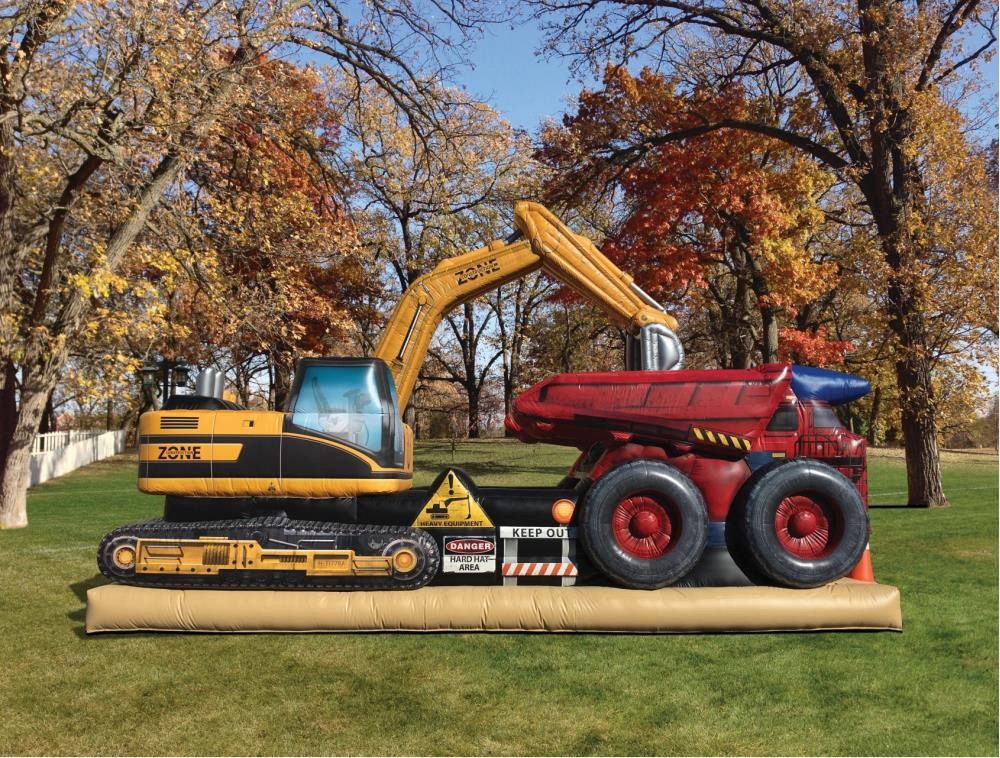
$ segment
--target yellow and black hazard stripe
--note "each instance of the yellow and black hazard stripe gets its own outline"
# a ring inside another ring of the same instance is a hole
[[[695,426],[692,426],[689,433],[689,440],[699,443],[705,444],[705,443],[733,449],[745,453],[751,451],[751,441],[747,438],[740,436],[724,433]]]

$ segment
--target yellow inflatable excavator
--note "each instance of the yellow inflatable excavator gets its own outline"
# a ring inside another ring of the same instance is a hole
[[[443,315],[459,304],[540,269],[604,309],[611,321],[628,331],[628,368],[664,370],[679,367],[683,357],[674,319],[584,237],[575,234],[542,205],[524,202],[515,206],[516,235],[446,260],[406,289],[389,322],[373,358],[318,358],[299,361],[285,411],[250,411],[223,399],[221,377],[203,371],[195,396],[173,396],[160,411],[145,413],[140,420],[139,489],[166,496],[165,518],[118,528],[104,538],[97,557],[103,574],[121,583],[175,587],[245,587],[410,588],[429,583],[574,583],[585,569],[571,521],[583,488],[579,481],[548,488],[479,488],[461,470],[444,471],[430,488],[412,489],[413,434],[402,418],[431,339]]]

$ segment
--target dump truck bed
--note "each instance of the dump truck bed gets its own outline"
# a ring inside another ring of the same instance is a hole
[[[744,370],[627,371],[568,373],[549,378],[527,390],[516,399],[505,423],[522,441],[558,444],[586,449],[596,442],[621,442],[634,438],[648,441],[698,443],[706,440],[705,433],[723,433],[751,443],[759,436],[780,402],[791,394],[792,367],[780,363]]]

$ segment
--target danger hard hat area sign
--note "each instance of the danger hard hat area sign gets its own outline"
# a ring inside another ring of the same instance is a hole
[[[490,538],[476,537],[446,537],[443,542],[444,550],[442,557],[442,571],[452,573],[491,573],[496,571],[496,541]]]

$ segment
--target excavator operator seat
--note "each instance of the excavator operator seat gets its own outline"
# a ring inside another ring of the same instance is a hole
[[[287,410],[292,425],[302,431],[348,444],[365,452],[384,466],[403,466],[404,452],[404,434],[393,379],[386,364],[378,359],[347,359],[323,358],[301,360],[297,367]]]

